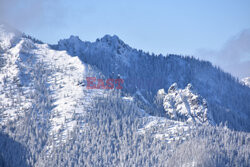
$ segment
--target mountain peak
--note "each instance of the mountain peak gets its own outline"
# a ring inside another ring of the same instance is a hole
[[[71,35],[69,38],[70,41],[81,41],[79,37],[80,36]]]
[[[67,50],[70,54],[74,55],[79,54],[79,53],[83,46],[84,48],[84,43],[79,37],[79,36],[72,35],[67,39],[63,39],[58,41],[58,45],[57,46],[59,50]]]
[[[129,48],[128,45],[127,45],[116,35],[110,35],[108,34],[106,35],[100,39],[97,39],[96,42],[99,43],[99,42],[107,44],[109,47],[118,48]]]
[[[100,40],[100,41],[107,42],[121,42],[121,41],[117,35],[111,35],[107,34],[103,36]]]

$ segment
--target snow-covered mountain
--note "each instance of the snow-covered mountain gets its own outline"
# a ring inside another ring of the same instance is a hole
[[[29,148],[29,157],[28,163],[35,166],[45,166],[59,164],[58,160],[52,159],[59,156],[60,149],[71,147],[75,151],[82,147],[79,143],[84,141],[89,152],[100,143],[105,143],[101,136],[111,132],[106,137],[110,139],[111,153],[115,154],[113,142],[123,140],[127,142],[143,141],[150,142],[138,138],[150,136],[168,143],[179,140],[183,141],[190,136],[190,129],[196,129],[196,125],[214,126],[221,124],[227,124],[228,128],[240,131],[250,132],[250,124],[249,120],[250,114],[250,88],[243,85],[230,75],[204,61],[200,61],[191,57],[184,57],[176,55],[151,55],[140,50],[133,49],[116,36],[105,35],[104,37],[93,42],[85,42],[75,35],[67,39],[60,40],[57,45],[46,44],[5,25],[0,25],[0,126],[2,132]],[[116,78],[120,76],[124,81],[123,90],[86,89],[86,77],[93,77],[105,79],[110,78]],[[0,159],[6,159],[6,155],[0,154]],[[73,154],[85,156],[84,152]],[[22,164],[22,159],[15,162]],[[121,146],[127,149],[125,145],[120,145],[117,152]],[[114,127],[120,129],[121,133],[117,131]],[[89,141],[96,139],[96,143]],[[89,137],[94,134],[99,136]],[[134,139],[129,138],[129,133]],[[86,139],[83,135],[89,135]],[[119,158],[125,160],[123,156]]]
[[[156,116],[162,115],[162,111],[156,111],[154,105],[155,97],[159,89],[163,89],[168,90],[173,83],[177,83],[180,89],[184,89],[189,84],[191,84],[197,95],[203,98],[208,108],[208,112],[214,120],[214,124],[227,123],[230,128],[249,131],[250,125],[248,119],[250,115],[250,104],[247,102],[250,98],[249,88],[243,86],[233,77],[229,74],[214,66],[210,63],[205,61],[200,61],[192,57],[184,57],[176,55],[169,55],[165,56],[161,55],[151,55],[140,50],[133,49],[116,36],[105,35],[102,39],[97,39],[94,43],[81,41],[78,37],[71,37],[68,39],[60,40],[57,45],[53,45],[52,48],[60,50],[66,50],[70,55],[79,57],[84,62],[100,69],[106,78],[110,77],[111,74],[120,75],[124,80],[124,87],[123,92],[128,93],[137,98],[147,111],[147,112]]]
[[[40,118],[43,119],[49,119],[51,127],[49,127],[50,134],[66,133],[71,131],[76,123],[74,116],[78,114],[84,115],[86,109],[92,107],[93,98],[105,94],[103,90],[88,90],[83,86],[78,83],[86,81],[86,76],[99,76],[98,71],[93,69],[89,66],[80,61],[78,57],[72,57],[64,51],[57,51],[52,49],[46,44],[37,43],[23,35],[22,37],[15,33],[5,33],[3,27],[1,29],[1,40],[3,44],[4,52],[1,57],[3,64],[1,68],[0,82],[1,100],[1,124],[4,124],[9,121],[17,119],[18,116],[25,114],[24,111],[32,109],[33,112],[41,112],[42,115],[46,115],[46,118]],[[41,105],[33,107],[38,103],[42,103]],[[35,98],[35,100],[33,96],[39,96]]]

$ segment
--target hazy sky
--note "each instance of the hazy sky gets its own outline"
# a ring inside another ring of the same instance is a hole
[[[165,54],[170,53],[174,53],[186,55],[194,55],[203,59],[209,60],[238,77],[250,76],[250,29],[250,0],[211,0],[207,1],[195,0],[153,0],[107,0],[103,1],[91,0],[40,0],[0,0],[0,17],[8,22],[22,31],[48,43],[55,43],[62,38],[68,38],[71,34],[79,36],[82,40],[93,41],[97,38],[103,37],[106,34],[116,34],[125,42],[131,46],[146,51]]]

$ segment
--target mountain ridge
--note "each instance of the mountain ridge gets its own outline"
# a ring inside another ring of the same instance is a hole
[[[236,155],[246,159],[247,148],[244,144],[240,145],[238,140],[245,142],[248,147],[248,140],[241,131],[249,132],[250,88],[243,85],[236,79],[230,75],[215,67],[209,62],[198,60],[192,57],[185,57],[177,55],[157,55],[145,53],[141,50],[134,49],[115,36],[107,35],[93,42],[82,41],[78,36],[72,36],[68,39],[60,40],[57,45],[47,44],[22,33],[8,32],[2,27],[0,31],[0,47],[5,48],[1,50],[0,62],[0,131],[24,146],[28,151],[17,152],[17,157],[25,157],[19,161],[10,161],[14,155],[5,154],[0,148],[0,161],[13,163],[16,167],[24,158],[30,166],[73,166],[77,164],[92,166],[99,164],[103,166],[112,166],[116,164],[140,164],[137,166],[146,166],[142,164],[156,164],[161,161],[163,167],[166,159],[174,152],[176,145],[194,139],[208,143],[210,138],[194,138],[194,133],[200,133],[205,136],[216,137],[220,145],[236,143],[233,148],[240,148],[244,153]],[[86,89],[86,77],[96,77],[97,79],[120,78],[124,80],[123,90]],[[8,152],[12,153],[12,140],[4,138],[2,140],[10,145]],[[225,153],[228,157],[232,157],[230,147]],[[221,131],[227,136],[221,140]],[[235,130],[236,135],[231,136],[231,130]],[[194,162],[198,164],[199,160],[197,158]],[[144,155],[134,157],[130,155]],[[248,163],[245,159],[242,163]],[[204,128],[200,132],[199,128]]]
[[[250,98],[249,89],[241,85],[239,81],[229,74],[224,72],[219,68],[213,66],[210,62],[198,60],[192,57],[185,57],[171,54],[166,56],[160,55],[151,55],[140,50],[134,49],[129,46],[128,47],[118,48],[114,47],[120,39],[116,36],[109,36],[104,36],[103,40],[98,40],[92,43],[84,42],[79,39],[82,43],[81,47],[75,47],[79,45],[77,44],[70,47],[72,48],[62,47],[60,41],[57,46],[60,49],[69,51],[73,48],[77,48],[78,52],[70,53],[73,56],[78,56],[82,61],[95,66],[101,70],[107,78],[113,72],[122,76],[125,82],[125,92],[135,94],[137,89],[147,90],[147,92],[141,91],[144,97],[148,93],[153,94],[150,98],[145,97],[152,104],[154,100],[152,96],[155,96],[158,90],[162,88],[166,90],[175,82],[183,89],[190,83],[191,83],[198,94],[201,94],[208,102],[209,110],[214,110],[213,114],[221,114],[220,118],[214,121],[218,124],[223,117],[223,112],[227,111],[231,118],[225,118],[228,119],[233,119],[233,117],[239,117],[239,120],[249,116],[249,105],[245,102],[241,107],[238,102],[233,105],[232,105],[231,101],[239,101],[239,102],[246,101],[243,96]],[[115,45],[108,44],[108,48],[106,38],[110,41],[115,38]],[[65,39],[65,43],[71,43],[71,39]],[[225,120],[221,122],[233,122],[233,120]],[[233,98],[234,94],[238,94],[238,98]],[[241,126],[239,121],[236,125],[231,126]],[[223,109],[221,108],[224,104],[228,105]],[[236,110],[244,112],[235,113]],[[125,49],[121,53],[119,49]],[[105,65],[101,62],[105,62],[109,65]],[[215,112],[215,110],[220,110],[220,112]],[[147,74],[145,78],[143,73]],[[248,125],[244,125],[247,129]],[[167,78],[163,79],[165,75]]]
[[[120,76],[125,80],[123,92],[136,97],[144,109],[150,110],[148,112],[157,116],[162,115],[161,111],[155,111],[154,97],[156,96],[158,90],[164,88],[166,91],[173,83],[177,83],[183,90],[187,84],[192,84],[197,93],[199,94],[207,100],[208,109],[213,111],[212,114],[219,113],[212,110],[221,110],[218,112],[223,115],[225,111],[230,111],[230,117],[237,117],[243,120],[245,116],[249,117],[249,105],[240,106],[239,114],[234,112],[235,108],[231,103],[231,99],[235,99],[227,95],[230,86],[235,94],[244,94],[248,99],[250,96],[248,88],[243,86],[233,77],[229,74],[222,72],[220,69],[213,67],[211,63],[204,61],[200,61],[191,57],[184,57],[176,55],[169,55],[165,56],[159,55],[150,55],[140,50],[134,49],[127,45],[116,35],[105,35],[104,37],[93,42],[85,42],[76,36],[70,36],[70,38],[59,41],[57,45],[47,45],[51,50],[66,51],[71,56],[77,56],[81,60],[83,64],[88,64],[98,69],[106,78],[112,75]],[[22,45],[20,52],[30,54],[29,49],[35,49],[36,41],[32,37],[21,35],[19,31],[16,36],[16,39],[20,38],[27,39]],[[8,46],[11,47],[10,43],[15,34],[6,38],[4,35],[4,25],[1,30],[2,39],[9,40]],[[218,85],[224,85],[226,90],[218,88]],[[221,122],[220,118],[215,121],[217,125]],[[241,100],[244,98],[235,98],[236,102]],[[194,68],[199,68],[203,70],[198,71]],[[226,103],[227,107],[221,107]],[[232,128],[236,126],[233,122]],[[230,120],[223,120],[224,123]],[[223,91],[219,94],[215,92]],[[140,95],[136,94],[139,90]],[[218,81],[219,77],[223,78]],[[144,102],[148,100],[147,104]],[[43,44],[38,42],[37,44]],[[212,98],[209,96],[215,96]],[[147,73],[147,75],[142,74]]]

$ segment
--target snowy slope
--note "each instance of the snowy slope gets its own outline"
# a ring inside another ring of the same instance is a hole
[[[37,112],[41,115],[46,112],[47,118],[39,118],[42,119],[49,119],[49,124],[51,125],[48,130],[50,135],[54,135],[55,139],[60,140],[55,137],[61,135],[65,139],[66,135],[72,131],[76,123],[75,116],[78,115],[84,116],[87,109],[91,108],[95,98],[99,96],[104,96],[104,90],[87,90],[83,84],[87,76],[99,76],[99,72],[91,68],[91,66],[85,64],[80,61],[78,57],[69,56],[66,51],[56,51],[52,49],[46,44],[40,44],[36,43],[30,39],[16,35],[15,33],[6,33],[1,29],[1,47],[5,49],[4,54],[1,54],[1,60],[5,60],[1,67],[0,76],[1,122],[0,122],[2,126],[11,120],[16,120],[18,116],[22,116],[26,111],[32,110],[32,112]],[[34,109],[32,106],[37,103],[46,103],[46,105],[42,105]],[[15,45],[11,43],[14,38],[18,41]]]
[[[35,55],[37,55],[37,61],[43,62],[46,69],[51,72],[48,76],[49,91],[51,92],[52,99],[54,102],[52,105],[54,106],[51,112],[51,117],[50,119],[52,127],[51,128],[51,133],[57,134],[63,131],[65,135],[73,129],[76,124],[76,120],[74,118],[76,114],[84,115],[87,109],[91,107],[94,98],[100,96],[104,95],[104,90],[87,90],[85,86],[78,84],[85,81],[86,77],[95,75],[98,76],[91,68],[81,62],[78,57],[72,57],[64,51],[55,51],[50,49],[45,43],[44,45],[39,45],[35,51]]]
[[[140,135],[150,134],[150,136],[152,136],[157,139],[165,140],[167,143],[171,143],[173,141],[181,140],[185,140],[189,135],[190,129],[192,129],[193,125],[186,122],[172,120],[164,117],[153,116],[149,114],[144,110],[138,107],[137,108],[137,109],[140,120],[142,123],[141,127],[137,130]],[[135,101],[135,97],[123,97],[124,100],[129,103],[134,103]],[[139,92],[136,93],[142,96]],[[141,98],[145,100],[143,96]]]
[[[138,129],[138,133],[144,135],[145,133],[149,133],[152,136],[158,139],[164,140],[168,143],[170,143],[173,141],[181,140],[185,140],[189,135],[190,130],[192,127],[193,126],[185,122],[171,120],[163,117],[152,116],[144,113],[146,112],[144,111],[142,111],[142,119],[144,123],[143,123],[142,127]]]
[[[1,119],[1,124],[5,124],[7,122],[5,121],[14,120],[19,114],[23,114],[22,110],[23,111],[25,111],[29,109],[31,105],[31,100],[28,95],[31,90],[32,89],[27,89],[27,87],[21,87],[20,82],[19,74],[20,74],[21,63],[19,55],[21,49],[24,42],[22,39],[17,45],[10,49],[2,55],[2,59],[4,59],[5,64],[1,67],[0,74],[0,92],[1,92],[0,96],[1,102],[0,100],[1,110],[1,115],[2,121]],[[6,46],[5,49],[7,48]]]

